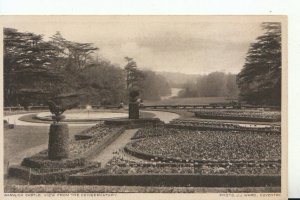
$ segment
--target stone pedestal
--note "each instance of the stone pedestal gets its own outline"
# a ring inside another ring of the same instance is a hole
[[[139,103],[129,103],[129,119],[139,119]]]
[[[59,160],[64,158],[68,158],[69,154],[69,134],[68,125],[66,124],[61,123],[57,123],[55,124],[51,124],[50,129],[49,135],[48,152],[48,158],[51,160]]]

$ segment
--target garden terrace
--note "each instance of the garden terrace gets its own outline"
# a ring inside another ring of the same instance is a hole
[[[154,158],[171,159],[178,162],[184,162],[185,160],[197,162],[242,162],[269,161],[280,162],[281,148],[281,136],[277,134],[230,131],[201,131],[183,130],[171,128],[158,128],[152,131],[149,129],[144,129],[139,133],[139,137],[143,136],[144,138],[127,144],[125,150],[134,155],[148,159]],[[153,137],[154,133],[157,136]]]
[[[281,115],[279,111],[267,111],[241,110],[201,110],[197,111],[193,111],[196,117],[206,119],[220,119],[237,120],[248,121],[269,122],[279,122],[281,119]]]

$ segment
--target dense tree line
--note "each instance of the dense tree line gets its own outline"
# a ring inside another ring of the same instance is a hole
[[[26,106],[31,100],[34,95],[36,98],[35,102],[39,103],[45,99],[46,97],[59,92],[60,88],[55,85],[62,80],[61,73],[61,69],[58,64],[59,60],[59,54],[58,49],[49,42],[43,41],[42,36],[31,33],[25,33],[19,32],[15,29],[5,28],[4,31],[4,101],[5,105],[16,105],[21,104]]]
[[[159,75],[152,71],[148,70],[147,71],[143,71],[144,75],[144,78],[141,84],[142,91],[141,96],[142,99],[153,100],[160,100],[161,95],[162,96],[166,96],[171,94],[171,88],[169,82],[161,75]]]
[[[238,74],[237,79],[238,86],[240,89],[240,98],[245,101],[251,104],[270,105],[275,105],[280,106],[281,102],[281,70],[282,66],[281,59],[281,23],[263,23],[262,27],[265,32],[263,35],[258,37],[255,42],[251,44],[247,54],[246,61],[240,73]]]
[[[127,102],[128,98],[126,90],[126,74],[123,68],[115,65],[104,59],[99,60],[94,58],[98,48],[91,43],[80,43],[67,40],[58,32],[51,37],[49,41],[45,41],[42,35],[31,33],[26,33],[10,28],[4,28],[4,106],[13,106],[20,105],[24,106],[41,104],[45,104],[49,98],[66,93],[77,93],[82,94],[80,97],[80,103],[85,104],[117,104],[121,101]],[[170,91],[167,81],[162,77],[150,71],[141,71],[141,96],[145,99],[158,99],[163,95],[167,95]],[[160,87],[162,83],[165,87]]]
[[[183,85],[183,89],[178,96],[183,97],[222,97],[226,96],[231,97],[237,97],[239,91],[236,82],[236,75],[228,73],[228,74],[221,72],[214,72],[207,75],[202,75],[195,81],[197,82],[187,82],[187,83]]]

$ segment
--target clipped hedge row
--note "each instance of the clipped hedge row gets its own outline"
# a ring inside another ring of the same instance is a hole
[[[45,150],[31,157],[25,158],[23,160],[21,164],[23,166],[33,168],[70,168],[80,166],[84,166],[86,162],[84,158],[68,159],[64,159],[57,161],[49,160],[47,154],[47,150]]]
[[[115,119],[105,120],[104,123],[105,125],[116,126],[122,126],[126,128],[127,129],[137,128],[141,128],[146,126],[150,126],[161,125],[165,123],[159,120],[161,119],[157,118],[147,118],[133,119],[129,119],[121,118],[119,119]]]
[[[67,181],[69,176],[73,174],[89,170],[100,166],[100,164],[98,163],[91,163],[85,166],[73,168],[67,168],[56,171],[44,172],[41,173],[35,170],[28,167],[22,166],[10,166],[8,174],[12,177],[17,177],[23,179],[27,181],[31,184],[49,184],[63,182]]]
[[[281,186],[281,177],[274,175],[255,176],[247,175],[210,175],[188,174],[167,174],[163,175],[159,174],[148,174],[130,175],[126,174],[120,175],[106,174],[108,175],[83,175],[81,176],[71,175],[68,180],[68,184],[77,185],[105,185],[128,186],[169,186],[184,187],[188,186],[195,187],[264,187],[268,186],[272,187],[277,186]]]

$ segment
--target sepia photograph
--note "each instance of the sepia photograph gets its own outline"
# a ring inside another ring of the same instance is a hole
[[[101,193],[105,194],[132,193],[183,193],[214,194],[217,198],[246,197],[281,199],[287,191],[287,41],[287,16],[198,16],[127,16],[110,15],[102,16],[2,16],[3,46],[2,54],[3,62],[3,186],[4,194],[10,195],[26,193]]]

